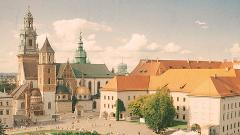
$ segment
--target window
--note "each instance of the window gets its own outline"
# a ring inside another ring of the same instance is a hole
[[[183,102],[187,101],[185,100],[187,99],[183,98]]]
[[[177,110],[179,110],[179,106],[177,106]]]
[[[136,97],[134,95],[133,97],[134,101]]]
[[[223,130],[222,130],[224,133],[224,127],[223,125]]]
[[[106,100],[106,96],[104,96],[105,101]]]
[[[49,102],[48,105],[48,109],[51,109],[51,102]]]
[[[225,103],[223,106],[223,110],[225,110]]]
[[[183,114],[183,120],[185,120],[185,114]]]
[[[0,106],[2,106],[2,102],[0,102]]]
[[[63,99],[65,99],[65,97],[67,96],[63,95]]]
[[[48,61],[51,62],[51,55],[48,56]]]
[[[112,105],[112,110],[114,106],[115,105]]]
[[[6,109],[6,115],[9,115],[10,114],[8,109],[7,111]]]
[[[100,87],[101,89],[100,85],[100,81],[98,81],[97,84],[97,94],[100,94]]]
[[[183,111],[185,111],[185,106],[183,106]]]
[[[223,114],[223,120],[225,120],[225,114]]]
[[[130,100],[130,96],[128,96],[128,100]]]
[[[105,84],[108,84],[108,82],[107,80]]]
[[[114,97],[112,95],[112,100],[114,100]]]
[[[177,97],[177,101],[179,101],[179,97]]]
[[[0,115],[3,115],[3,110],[1,110],[0,113]]]
[[[108,105],[108,109],[110,107],[109,103]]]
[[[29,46],[32,47],[32,39],[29,39]]]
[[[92,90],[92,84],[90,80],[88,83],[88,89],[90,90],[90,94]]]
[[[50,73],[50,68],[48,68],[48,73]]]
[[[176,116],[176,119],[180,118],[179,117],[178,113]]]
[[[48,84],[51,84],[51,81],[49,77],[48,80]]]
[[[25,103],[23,101],[21,104],[21,109],[25,109]]]
[[[110,96],[108,96],[108,100],[110,100]]]
[[[106,104],[104,104],[104,108],[106,108]]]

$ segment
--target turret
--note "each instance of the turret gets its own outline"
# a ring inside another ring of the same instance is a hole
[[[39,64],[53,64],[54,62],[55,55],[54,57],[54,55],[55,53],[50,44],[48,40],[48,38],[46,38],[43,46],[39,52]]]
[[[83,47],[82,34],[81,32],[80,35],[80,39],[78,45],[78,47],[75,54],[75,62],[79,64],[86,64],[87,62],[87,54]]]

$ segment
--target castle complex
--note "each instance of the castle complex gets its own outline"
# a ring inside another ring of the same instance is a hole
[[[13,98],[13,114],[17,120],[21,116],[31,120],[36,120],[42,118],[48,119],[59,113],[72,112],[72,97],[76,98],[78,101],[77,105],[81,106],[85,110],[93,110],[98,111],[99,104],[98,100],[100,93],[100,88],[107,83],[109,79],[113,78],[114,74],[109,71],[105,64],[90,64],[87,60],[87,54],[83,47],[82,36],[81,34],[75,54],[75,63],[71,63],[68,61],[65,63],[56,63],[55,56],[55,52],[47,37],[41,49],[38,48],[37,39],[37,33],[35,28],[34,30],[34,24],[33,17],[30,11],[28,10],[24,18],[24,27],[21,31],[20,36],[20,42],[18,48],[18,65],[17,88],[10,93]],[[84,105],[80,104],[84,101]]]

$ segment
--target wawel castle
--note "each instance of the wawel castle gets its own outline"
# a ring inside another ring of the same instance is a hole
[[[74,97],[78,101],[75,107],[80,108],[85,111],[100,111],[100,102],[99,98],[100,94],[100,88],[104,86],[110,79],[114,77],[113,73],[109,71],[105,64],[90,64],[87,59],[87,54],[83,47],[82,37],[80,36],[78,45],[76,45],[75,59],[75,63],[71,63],[66,59],[66,63],[57,63],[55,59],[55,52],[47,38],[39,50],[37,42],[37,33],[35,28],[34,30],[34,21],[31,12],[28,10],[24,18],[24,26],[20,33],[20,41],[18,47],[18,68],[17,87],[11,91],[10,96],[3,93],[0,96],[0,100],[1,108],[11,108],[9,109],[0,111],[0,115],[1,121],[9,127],[18,126],[24,126],[33,122],[48,120],[59,114],[71,112],[76,108],[72,108],[72,98]]]
[[[126,64],[122,63],[118,66],[119,71],[115,74],[109,71],[105,64],[90,64],[87,60],[87,54],[83,47],[82,36],[80,35],[78,46],[76,44],[75,62],[57,63],[55,59],[55,51],[47,37],[44,43],[40,48],[36,42],[37,37],[37,33],[34,27],[33,17],[29,9],[24,18],[24,26],[20,33],[20,41],[18,47],[18,70],[17,87],[9,93],[0,93],[0,121],[9,127],[25,125],[32,122],[48,120],[64,113],[71,113],[74,109],[86,112],[91,111],[99,112],[99,116],[107,115],[107,119],[114,119],[116,110],[115,104],[117,99],[122,100],[127,111],[120,113],[121,120],[126,120],[131,119],[132,115],[127,109],[130,102],[141,96],[155,93],[162,88],[169,88],[177,113],[175,119],[181,121],[187,122],[189,130],[194,126],[199,127],[203,135],[240,135],[240,129],[240,63],[236,61],[201,61],[179,60],[141,60],[134,70],[128,74]],[[77,100],[75,107],[71,107],[73,98]]]

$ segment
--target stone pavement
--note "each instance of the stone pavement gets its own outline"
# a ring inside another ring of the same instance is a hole
[[[90,119],[87,117],[82,117],[78,119],[73,118],[74,114],[67,114],[62,116],[61,115],[61,120],[57,122],[52,121],[50,122],[46,122],[43,124],[38,124],[38,126],[34,126],[25,128],[18,128],[7,132],[7,134],[11,134],[25,132],[29,132],[41,130],[52,130],[50,129],[59,130],[85,130],[92,131],[94,130],[98,132],[103,134],[112,133],[112,135],[139,135],[139,131],[141,135],[156,135],[152,130],[148,129],[146,125],[132,122],[122,121],[106,120],[102,119],[97,116],[92,116],[94,117]]]

